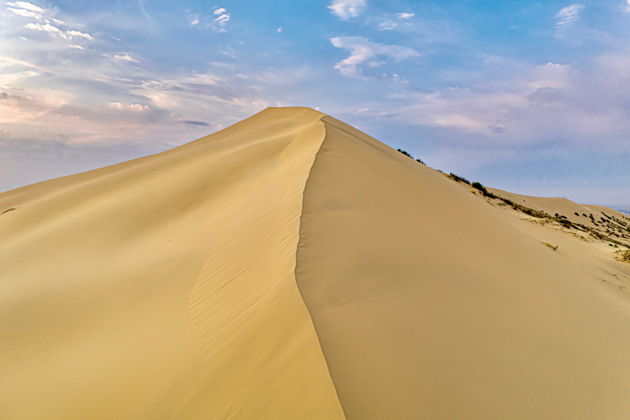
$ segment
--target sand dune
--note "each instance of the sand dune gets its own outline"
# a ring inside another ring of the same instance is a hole
[[[3,418],[51,419],[260,418],[343,418],[342,412],[307,311],[297,289],[294,273],[303,190],[308,172],[325,132],[318,113],[311,110],[269,110],[219,133],[162,154],[9,192],[0,196],[0,208],[17,208],[0,218],[0,302],[2,343],[0,409]]]
[[[565,218],[574,223],[580,224],[625,243],[630,244],[630,217],[618,211],[603,206],[579,204],[565,198],[532,197],[513,193],[497,189],[490,188],[490,191],[499,196],[507,198],[514,202],[546,213],[551,216],[557,216]]]
[[[269,109],[227,129],[168,152],[0,194],[0,372],[0,414],[8,419],[151,419],[158,418],[307,419],[462,419],[625,419],[630,411],[630,288],[630,265],[614,260],[614,250],[601,240],[588,242],[566,232],[527,220],[515,211],[491,205],[466,186],[450,180],[332,117],[304,108]],[[546,211],[568,213],[572,205],[553,202]],[[587,206],[597,216],[607,210]],[[559,245],[555,251],[544,242]]]

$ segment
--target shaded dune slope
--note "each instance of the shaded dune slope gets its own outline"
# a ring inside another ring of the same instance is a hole
[[[492,418],[623,419],[630,410],[630,352],[630,307],[625,293],[602,284],[589,268],[550,250],[502,210],[489,205],[467,189],[332,117],[304,108],[268,109],[221,132],[160,154],[0,194],[0,216],[0,417],[23,419],[257,418],[278,419]]]

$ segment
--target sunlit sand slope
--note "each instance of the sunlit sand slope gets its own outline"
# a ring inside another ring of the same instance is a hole
[[[327,134],[311,172],[305,192],[298,258],[297,281],[312,317],[341,402],[348,419],[625,419],[630,410],[630,306],[622,291],[610,287],[514,225],[505,211],[491,206],[465,188],[333,118],[325,117]]]
[[[270,109],[214,135],[161,154],[0,194],[0,275],[0,419],[261,419],[336,419],[344,418],[311,321],[297,288],[294,273],[303,188],[317,150],[325,135],[320,113],[303,109]]]

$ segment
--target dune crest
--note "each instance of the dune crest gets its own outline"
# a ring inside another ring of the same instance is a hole
[[[491,205],[471,187],[457,183],[330,116],[304,108],[272,108],[207,137],[163,153],[80,174],[49,181],[0,194],[0,343],[0,410],[8,418],[90,419],[217,418],[312,419],[457,418],[486,419],[623,419],[630,410],[630,374],[624,367],[630,364],[630,264],[615,261],[606,242],[590,242],[527,220],[515,211]]]

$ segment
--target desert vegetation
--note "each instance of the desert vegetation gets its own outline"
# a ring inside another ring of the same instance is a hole
[[[412,159],[421,164],[425,165],[425,164],[421,159],[415,158],[408,152],[402,149],[398,148],[397,151],[406,156]]]
[[[451,172],[449,175],[450,178],[458,182],[461,182],[470,185],[472,185],[470,181],[469,180],[465,178],[455,174]]]
[[[608,241],[618,246],[627,246],[623,241],[630,242],[630,223],[602,212],[603,217],[597,221],[592,213],[588,214],[583,213],[583,216],[588,218],[595,228],[569,220],[567,216],[555,212],[553,216],[543,211],[535,209],[516,203],[509,199],[495,194],[488,190],[484,185],[479,182],[475,182],[469,183],[468,180],[453,173],[449,173],[448,177],[457,182],[467,183],[480,192],[485,198],[511,207],[515,210],[536,218],[555,222],[567,229],[573,229],[587,233],[594,238],[603,241]],[[575,215],[580,216],[578,212],[574,212]]]

